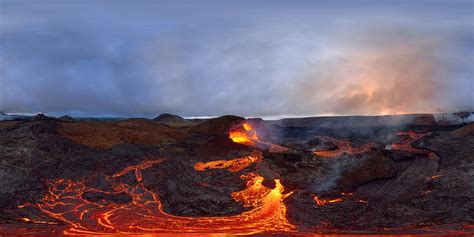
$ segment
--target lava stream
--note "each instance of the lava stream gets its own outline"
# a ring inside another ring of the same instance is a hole
[[[316,194],[314,197],[315,202],[316,200],[317,205],[321,206],[324,205],[331,203],[334,203],[341,202],[344,200],[341,198],[330,199],[328,200],[320,199]]]
[[[72,227],[65,231],[65,234],[95,234],[118,233],[126,234],[147,233],[165,233],[178,232],[242,234],[247,234],[263,232],[285,232],[292,231],[295,227],[286,220],[286,207],[282,201],[292,193],[283,194],[284,188],[279,179],[275,179],[275,188],[271,189],[262,185],[263,177],[251,173],[240,176],[246,183],[246,189],[231,194],[233,198],[251,209],[235,216],[215,217],[190,217],[174,216],[166,213],[157,193],[147,189],[140,181],[142,176],[136,175],[138,185],[132,185],[120,182],[118,178],[124,174],[133,170],[137,172],[164,161],[164,160],[155,161],[145,161],[135,166],[131,166],[111,176],[107,176],[106,179],[112,187],[113,191],[106,191],[92,188],[87,186],[84,181],[75,181],[60,179],[49,182],[49,194],[44,197],[35,206],[48,215],[69,224]],[[84,198],[84,194],[90,192],[100,193],[106,195],[114,195],[127,194],[132,200],[125,203],[116,203],[104,200],[92,201]]]
[[[207,169],[226,169],[230,171],[231,172],[237,172],[241,170],[254,163],[259,163],[262,159],[262,154],[256,150],[250,155],[242,158],[238,158],[230,160],[220,160],[212,161],[204,163],[203,162],[199,162],[194,165],[194,169],[199,171],[203,171]]]
[[[426,136],[432,135],[431,134],[431,132],[423,132],[419,133],[412,131],[404,132],[402,131],[397,133],[398,136],[407,136],[405,139],[400,142],[394,143],[390,145],[390,149],[392,150],[405,151],[405,152],[418,153],[427,154],[430,159],[434,159],[435,160],[437,159],[437,155],[433,152],[425,149],[417,148],[413,147],[412,144],[422,138]]]
[[[325,136],[317,136],[319,139],[333,143],[337,146],[337,149],[333,150],[321,151],[314,151],[314,154],[324,157],[333,158],[342,156],[345,153],[352,155],[357,154],[364,153],[375,147],[375,143],[372,142],[359,147],[353,147],[350,141],[333,138]]]

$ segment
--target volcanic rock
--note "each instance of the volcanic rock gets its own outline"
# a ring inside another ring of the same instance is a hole
[[[315,151],[324,151],[333,150],[337,149],[337,146],[333,143],[329,141],[317,137],[309,141],[308,142],[307,144],[310,148],[311,146],[314,150]]]
[[[431,126],[436,124],[436,122],[434,116],[430,114],[425,114],[421,115],[417,115],[414,120],[413,124],[416,125]]]
[[[184,127],[192,125],[193,123],[177,115],[170,114],[166,113],[164,113],[153,119],[153,121],[159,122],[159,123],[174,127]]]
[[[159,144],[168,142],[169,143],[189,136],[184,132],[170,128],[159,123],[143,119],[130,119],[122,121],[102,123],[104,122],[92,122],[70,123],[61,123],[62,127],[59,129],[59,133],[64,137],[73,141],[78,144],[81,144],[89,147],[101,149],[108,149],[115,145],[124,143],[133,144]]]
[[[38,209],[38,205],[55,197],[48,196],[55,181],[59,185],[53,187],[61,189],[70,184],[85,185],[79,197],[73,197],[70,189],[65,193],[67,201],[78,199],[95,204],[84,207],[134,206],[137,202],[136,197],[142,195],[160,201],[163,211],[169,216],[197,218],[212,216],[226,218],[233,217],[253,209],[234,199],[232,195],[246,189],[248,182],[241,177],[252,174],[262,177],[261,185],[266,189],[276,188],[278,179],[284,187],[286,218],[295,227],[294,231],[313,233],[317,232],[376,233],[383,231],[427,231],[438,228],[434,233],[439,234],[439,226],[454,225],[468,226],[474,224],[474,155],[474,138],[471,125],[432,125],[429,119],[416,120],[414,116],[403,117],[406,124],[395,123],[401,117],[314,118],[279,121],[248,120],[234,116],[223,116],[184,128],[178,128],[147,119],[137,119],[98,121],[67,121],[44,119],[33,121],[0,122],[0,234],[16,232],[10,230],[12,222],[18,226],[16,231],[37,230],[31,220],[58,223],[47,227],[60,231],[72,227],[56,215]],[[254,124],[256,129],[270,131],[269,140],[261,141],[270,144],[275,141],[288,148],[288,152],[276,153],[251,145],[236,144],[229,137],[229,129],[241,128],[244,121]],[[262,158],[234,170],[224,166],[197,170],[194,165],[213,161],[232,162],[258,153]],[[332,157],[316,156],[310,149],[336,150],[340,141],[351,142],[347,151]],[[418,136],[424,130],[432,133],[405,145],[393,145],[407,140],[410,135],[407,130]],[[325,143],[319,136],[331,137],[335,142]],[[147,202],[153,209],[145,215],[152,215],[159,208]],[[128,187],[132,192],[115,190]],[[391,125],[382,126],[385,121],[392,121]],[[371,144],[368,149],[356,149]],[[155,194],[147,196],[145,190]],[[357,123],[350,126],[349,121]]]
[[[220,117],[211,119],[210,119],[202,123],[190,128],[188,131],[193,133],[210,134],[227,134],[231,128],[232,128],[239,125],[245,121],[245,119],[241,117],[229,115],[228,115]]]
[[[0,121],[0,129],[11,127],[12,127],[17,124],[21,122],[22,121]]]
[[[462,127],[451,132],[452,135],[458,137],[462,137],[470,135],[474,135],[474,123],[473,123],[466,125]]]

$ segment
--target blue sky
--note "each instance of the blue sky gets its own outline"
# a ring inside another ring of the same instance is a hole
[[[19,0],[0,0],[0,111],[23,113],[43,112],[56,115],[97,116],[103,115],[151,117],[166,112],[189,116],[214,116],[228,114],[247,116],[284,116],[411,113],[418,112],[451,112],[463,110],[474,110],[474,31],[474,1],[447,0],[443,1],[182,1]]]

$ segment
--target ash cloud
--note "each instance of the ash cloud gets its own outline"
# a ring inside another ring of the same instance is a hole
[[[387,1],[343,1],[336,3],[328,1],[262,2],[245,1],[240,4],[220,1],[190,2],[143,1],[138,4],[121,1],[111,3],[95,1],[14,1],[0,0],[0,90],[0,111],[13,112],[42,112],[54,114],[143,116],[152,117],[165,111],[186,116],[213,116],[227,114],[236,114],[246,116],[297,116],[331,114],[380,114],[424,112],[452,112],[462,110],[474,110],[474,72],[472,68],[474,45],[471,1],[401,1],[394,3]]]

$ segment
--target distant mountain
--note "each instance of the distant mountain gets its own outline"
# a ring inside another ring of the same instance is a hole
[[[12,118],[13,117],[3,112],[0,112],[0,121],[13,120]]]
[[[0,121],[4,121],[19,120],[30,120],[35,117],[34,116],[22,115],[12,115],[2,112],[0,112]]]
[[[70,121],[74,121],[76,120],[72,117],[68,115],[65,115],[58,118],[63,121],[67,121],[72,122]]]
[[[193,123],[180,116],[167,113],[164,113],[162,114],[152,120],[162,124],[174,127],[180,127],[192,125]]]

